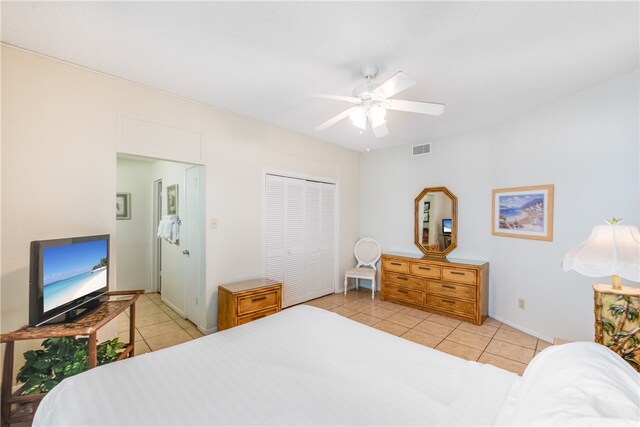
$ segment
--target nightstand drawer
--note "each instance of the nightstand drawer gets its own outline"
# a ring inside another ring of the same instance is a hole
[[[277,313],[278,311],[277,307],[275,307],[270,309],[255,313],[250,314],[245,316],[242,316],[238,318],[237,324],[240,325],[251,322],[270,315]]]
[[[446,268],[442,268],[442,279],[448,281],[460,283],[472,284],[476,284],[476,272],[471,270],[458,269]]]
[[[422,291],[424,290],[424,279],[406,275],[391,273],[387,273],[384,279],[387,283],[391,283],[402,287],[410,289],[414,289]]]
[[[237,305],[238,315],[239,316],[267,309],[268,308],[277,308],[278,302],[278,295],[277,291],[269,291],[271,292],[260,293],[239,297]]]
[[[411,274],[423,277],[438,279],[440,279],[441,275],[441,269],[439,266],[431,265],[424,265],[415,263],[411,263],[410,270]]]
[[[447,297],[460,298],[464,299],[475,300],[476,296],[476,288],[473,286],[431,281],[426,281],[426,290],[428,293],[432,293]]]
[[[433,295],[426,295],[425,305],[428,307],[432,307],[437,309],[455,313],[459,313],[465,315],[475,315],[475,302],[459,300],[451,297],[441,297]]]
[[[409,273],[409,263],[405,261],[401,261],[393,260],[383,259],[382,263],[383,265],[383,269],[389,271],[397,272],[402,273]]]
[[[416,304],[423,304],[423,292],[414,290],[409,290],[386,284],[388,285],[385,288],[385,297],[396,300]]]

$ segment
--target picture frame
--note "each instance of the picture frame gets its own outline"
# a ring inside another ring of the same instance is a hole
[[[492,235],[499,236],[548,241],[553,241],[553,219],[554,185],[540,185],[533,186],[508,188],[492,190]]]
[[[174,184],[167,187],[167,215],[178,215],[179,208],[178,191],[178,184]]]
[[[131,220],[131,193],[116,193],[116,220]]]

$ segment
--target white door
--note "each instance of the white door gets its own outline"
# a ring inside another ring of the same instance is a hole
[[[265,276],[283,284],[283,307],[300,303],[335,291],[337,243],[336,232],[336,186],[331,184],[266,174],[265,183]]]
[[[286,179],[280,176],[266,175],[265,190],[265,276],[282,284],[284,279],[285,239],[286,190]]]
[[[304,301],[304,269],[305,247],[304,206],[305,181],[297,179],[286,179],[285,240],[284,278],[283,285],[283,307],[300,303]]]
[[[203,167],[198,166],[186,169],[185,176],[185,197],[184,195],[185,206],[182,230],[185,236],[180,236],[184,243],[183,252],[184,257],[185,289],[185,317],[197,325],[199,324],[199,316],[198,285],[202,264],[202,242],[201,237],[203,234],[203,221],[201,215],[201,199],[203,194],[201,186],[203,179]]]
[[[320,249],[321,253],[320,258],[320,294],[323,295],[336,291],[337,263],[337,233],[336,218],[337,214],[336,185],[330,184],[322,183],[320,187]]]
[[[304,300],[312,299],[324,295],[322,291],[321,272],[321,190],[322,184],[315,182],[305,182],[305,189],[304,230],[305,236],[304,271]]]

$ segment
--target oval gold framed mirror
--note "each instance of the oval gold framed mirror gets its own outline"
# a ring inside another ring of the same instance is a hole
[[[415,224],[414,243],[425,255],[443,257],[457,247],[457,197],[445,187],[426,187],[415,199],[414,217]]]

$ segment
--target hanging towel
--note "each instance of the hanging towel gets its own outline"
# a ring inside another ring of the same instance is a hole
[[[167,215],[162,217],[161,221],[159,222],[158,227],[157,236],[173,244],[177,243],[179,239],[179,231],[180,221],[177,215]]]

